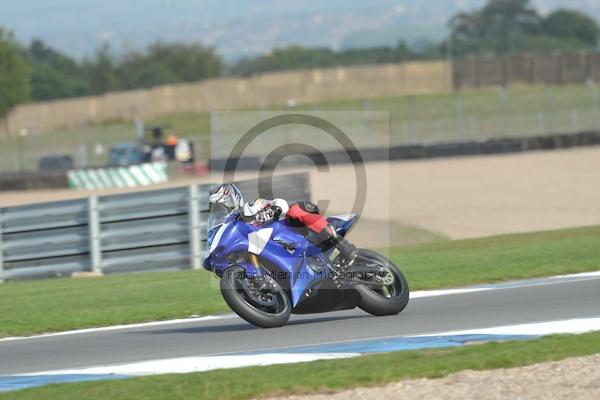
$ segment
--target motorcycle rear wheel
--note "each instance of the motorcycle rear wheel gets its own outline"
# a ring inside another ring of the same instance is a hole
[[[359,304],[359,308],[366,312],[375,316],[395,315],[404,310],[408,303],[409,299],[409,288],[408,283],[402,272],[397,268],[393,262],[382,255],[374,251],[360,248],[355,264],[359,264],[363,262],[375,263],[386,269],[393,275],[394,281],[391,285],[383,287],[371,286],[364,284],[359,284],[354,287],[361,294],[361,300]]]
[[[261,304],[257,298],[248,293],[248,278],[244,272],[243,268],[239,266],[231,266],[225,270],[220,282],[220,287],[221,293],[225,301],[234,312],[249,323],[262,328],[270,328],[279,327],[285,325],[290,317],[292,309],[291,302],[285,290],[275,281],[271,282],[276,289],[270,291],[270,301],[275,304],[264,305],[266,303]]]

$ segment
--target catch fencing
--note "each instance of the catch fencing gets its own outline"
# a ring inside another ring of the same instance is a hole
[[[543,84],[553,85],[580,84],[590,81],[600,82],[600,53],[593,53],[584,52],[577,54],[524,55],[509,57],[471,57],[463,59],[453,60],[453,85],[455,89],[488,86],[507,86],[513,84],[528,84],[532,85]]]
[[[300,104],[347,99],[377,97],[406,94],[421,94],[452,91],[452,74],[451,63],[444,61],[421,61],[396,64],[388,64],[310,69],[267,73],[247,78],[236,77],[206,80],[201,82],[158,86],[153,88],[109,93],[100,96],[69,99],[20,105],[14,109],[0,126],[0,135],[18,135],[24,129],[30,133],[44,133],[59,129],[79,128],[116,120],[128,120],[134,116],[147,119],[178,113],[195,113],[213,110],[262,109],[283,104],[291,100]]]
[[[5,281],[69,276],[79,272],[92,272],[106,274],[143,271],[189,269],[200,269],[205,255],[208,212],[208,193],[212,184],[190,186],[106,196],[94,196],[83,199],[0,208],[0,282]],[[239,186],[247,199],[254,199],[259,192],[272,191],[273,195],[292,201],[310,198],[310,174],[303,173],[239,182]]]
[[[0,127],[0,136],[17,136],[21,133],[38,134],[67,129],[78,129],[116,120],[129,120],[135,116],[145,119],[151,119],[173,114],[206,112],[212,110],[263,109],[288,103],[307,104],[341,100],[438,93],[450,93],[454,90],[465,88],[503,86],[514,84],[544,84],[551,85],[580,84],[590,81],[600,81],[600,53],[584,52],[578,54],[526,55],[507,57],[470,57],[451,60],[417,61],[391,64],[344,66],[265,73],[247,78],[233,77],[207,80],[199,82],[158,86],[153,88],[109,93],[104,95],[25,104],[14,108]]]

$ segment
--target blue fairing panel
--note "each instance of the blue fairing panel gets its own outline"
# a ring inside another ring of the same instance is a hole
[[[338,235],[343,236],[347,235],[354,225],[358,219],[358,215],[354,214],[345,214],[343,215],[333,216],[327,218],[328,223],[333,226],[336,231]]]

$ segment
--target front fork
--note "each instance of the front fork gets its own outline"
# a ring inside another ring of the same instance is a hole
[[[253,253],[249,253],[249,257],[252,264],[253,264],[257,271],[261,270],[261,266],[259,262],[258,257],[257,255]]]

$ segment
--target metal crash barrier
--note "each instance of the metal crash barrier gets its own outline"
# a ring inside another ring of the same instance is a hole
[[[207,184],[105,196],[94,196],[83,199],[0,208],[0,282],[13,280],[38,279],[70,275],[80,272],[92,272],[104,274],[161,270],[200,269],[206,248],[206,227],[208,216],[208,193],[212,185]],[[308,173],[276,176],[271,179],[237,182],[247,199],[253,199],[258,195],[259,187],[264,188],[271,186],[274,196],[293,201],[310,198],[310,180]]]

